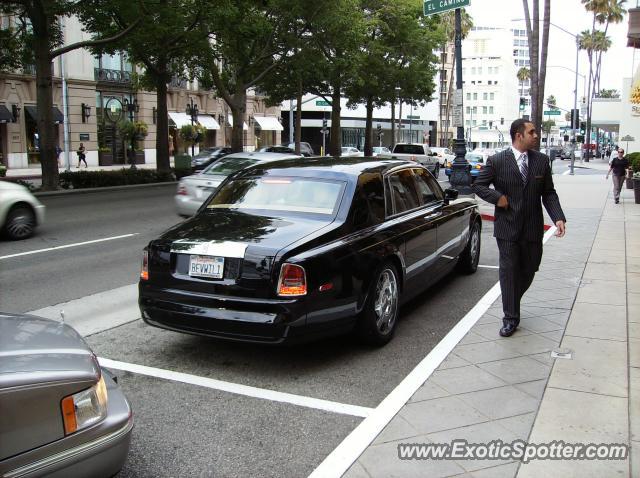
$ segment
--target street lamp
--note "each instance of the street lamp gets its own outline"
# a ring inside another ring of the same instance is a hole
[[[186,113],[190,116],[191,122],[192,127],[196,121],[197,123],[198,113],[198,108],[197,104],[194,104],[193,99],[194,98],[190,98],[190,103],[186,105]],[[195,138],[192,142],[192,148],[191,146],[192,153],[192,157],[194,156],[194,152]]]
[[[399,103],[398,124],[398,130],[396,133],[396,143],[401,142],[401,134],[400,130],[402,126],[402,120],[401,116],[402,112],[402,101],[400,97],[401,88],[398,86],[396,87],[395,88],[397,98],[398,96]]]
[[[139,105],[136,99],[130,100],[125,97],[123,103],[126,110],[129,114],[129,119],[132,124],[134,120],[134,113],[139,113]],[[135,162],[135,144],[136,136],[135,131],[131,138],[129,157],[131,166],[129,167],[132,169],[136,169]]]

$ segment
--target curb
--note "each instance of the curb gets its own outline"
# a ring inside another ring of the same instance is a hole
[[[114,191],[131,189],[136,188],[158,187],[171,185],[175,187],[178,181],[167,181],[169,182],[153,183],[148,183],[116,186],[92,188],[59,190],[38,192],[32,193],[37,197],[43,197],[64,195],[71,194],[87,194],[105,191]]]

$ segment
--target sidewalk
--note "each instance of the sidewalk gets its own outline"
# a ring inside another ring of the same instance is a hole
[[[551,237],[545,245],[543,262],[532,286],[523,299],[521,326],[511,338],[498,337],[502,314],[500,296],[489,308],[355,462],[344,476],[351,478],[426,477],[569,477],[640,476],[640,205],[634,204],[632,190],[623,189],[620,206],[613,204],[610,181],[605,181],[606,161],[598,160],[584,164],[604,172],[582,176],[556,175],[554,179],[568,220],[568,234],[563,240]],[[513,460],[472,460],[398,459],[398,444],[450,443],[455,439],[487,445],[494,440],[510,443],[518,439],[531,443],[545,443],[562,440],[566,443],[622,443],[630,446],[631,457],[624,460],[534,460],[525,465]],[[554,358],[551,351],[560,352],[560,358]]]

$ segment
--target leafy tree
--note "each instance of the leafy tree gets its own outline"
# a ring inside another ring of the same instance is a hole
[[[234,152],[243,151],[244,141],[243,128],[246,112],[247,90],[260,85],[291,54],[292,40],[291,32],[296,30],[295,20],[300,17],[302,3],[279,0],[267,0],[260,2],[249,0],[227,0],[217,8],[207,10],[204,21],[209,41],[208,47],[203,53],[203,66],[197,70],[197,74],[203,83],[212,85],[230,109],[233,119],[231,146]]]
[[[443,42],[444,35],[439,25],[439,20],[435,16],[424,17],[422,3],[414,0],[398,0],[391,2],[380,0],[363,0],[361,6],[366,18],[366,29],[364,39],[356,61],[355,75],[347,85],[344,91],[352,106],[363,102],[366,106],[366,117],[364,155],[372,156],[372,117],[373,109],[394,100],[396,86],[400,87],[400,96],[407,102],[414,105],[423,104],[431,99],[434,89],[433,79],[435,75],[437,58],[433,53],[434,49]]]
[[[93,9],[85,8],[80,17],[87,30],[100,35],[107,35],[138,18],[142,9],[145,16],[145,25],[129,35],[107,45],[101,45],[93,49],[96,54],[125,51],[130,61],[143,67],[143,71],[138,77],[139,87],[156,91],[157,107],[156,161],[158,171],[170,172],[167,94],[168,84],[174,76],[185,76],[186,65],[196,58],[207,48],[206,36],[201,33],[201,21],[203,14],[211,8],[210,3],[203,0],[139,0],[135,3],[128,0],[84,0],[93,5]]]
[[[552,110],[558,110],[557,103],[557,101],[554,95],[551,95],[547,97],[546,101],[546,105]]]
[[[67,18],[80,14],[91,8],[88,2],[76,2],[65,0],[2,0],[0,3],[1,13],[13,20],[12,26],[2,29],[0,52],[0,68],[20,68],[30,63],[35,64],[36,78],[37,117],[36,121],[40,139],[40,156],[42,175],[42,190],[53,190],[58,188],[58,167],[55,150],[55,127],[53,121],[53,83],[51,63],[57,56],[79,48],[86,48],[104,45],[122,38],[132,31],[141,22],[141,15],[137,15],[135,21],[127,24],[121,24],[108,35],[99,35],[90,40],[64,45],[63,27]],[[101,4],[108,0],[95,0]]]
[[[516,76],[520,82],[520,91],[523,92],[524,88],[524,82],[530,79],[530,71],[529,69],[525,67],[521,67],[517,72]]]
[[[595,97],[604,98],[620,98],[620,94],[618,90],[614,89],[601,89],[598,94],[597,92]]]

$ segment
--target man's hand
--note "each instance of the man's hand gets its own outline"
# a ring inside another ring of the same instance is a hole
[[[496,205],[501,208],[507,209],[509,204],[508,205],[508,200],[506,196],[507,195],[502,195],[499,199]]]
[[[565,221],[559,220],[555,222],[557,229],[557,230],[555,234],[556,237],[560,238],[564,236],[566,230],[565,225]]]

